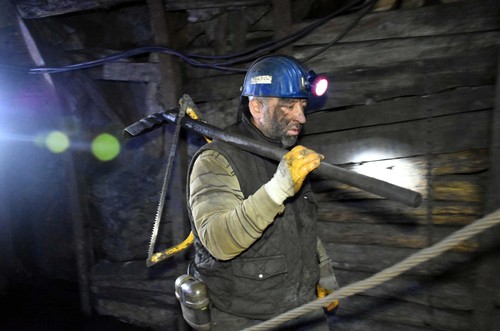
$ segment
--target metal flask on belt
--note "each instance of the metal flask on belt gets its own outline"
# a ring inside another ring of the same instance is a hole
[[[201,331],[209,331],[211,328],[211,318],[209,306],[208,290],[206,284],[196,279],[192,276],[188,274],[185,274],[178,277],[175,282],[175,294],[181,305],[183,317],[188,324],[196,330]]]

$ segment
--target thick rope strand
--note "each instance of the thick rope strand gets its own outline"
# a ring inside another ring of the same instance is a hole
[[[379,272],[372,276],[363,280],[341,288],[323,298],[308,303],[277,316],[271,319],[249,328],[243,329],[246,331],[269,330],[285,322],[301,316],[306,313],[313,311],[324,306],[325,304],[354,295],[379,285],[407,271],[412,268],[441,254],[462,242],[500,223],[500,208],[498,210],[481,218],[457,231],[453,233],[439,242],[427,248],[421,250],[413,254],[396,264]]]

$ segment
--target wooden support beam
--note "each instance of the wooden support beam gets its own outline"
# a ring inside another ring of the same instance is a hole
[[[97,9],[107,9],[113,6],[136,2],[136,0],[73,0],[36,2],[29,0],[17,0],[16,5],[21,16],[25,19],[29,19],[46,17]],[[174,11],[196,9],[219,8],[254,6],[258,5],[269,4],[269,0],[233,0],[229,1],[221,0],[200,0],[196,1],[186,0],[182,1],[174,0],[165,1],[164,10],[170,11]]]
[[[177,151],[175,160],[169,160],[173,166],[169,188],[171,198],[166,200],[166,212],[163,218],[170,220],[173,245],[182,241],[186,238],[189,231],[189,222],[186,215],[185,196],[185,174],[187,171],[188,160],[179,156],[187,155],[185,140],[181,139],[177,147]],[[151,54],[150,61],[159,63],[160,80],[157,84],[150,82],[150,86],[156,85],[156,95],[149,95],[149,97],[154,97],[158,103],[160,110],[168,109],[177,106],[180,95],[182,83],[179,62],[172,55],[162,54]],[[165,11],[164,0],[147,0],[155,44],[158,46],[167,46],[171,48],[176,48],[176,41],[172,32],[172,26],[168,24],[174,20],[167,20],[168,15]],[[186,273],[187,264],[184,255],[174,256],[176,274],[179,275]],[[189,329],[187,325],[179,311],[177,311],[176,328],[181,331]],[[151,100],[151,105],[155,102]]]
[[[457,35],[461,33],[494,31],[499,29],[500,23],[498,16],[500,4],[497,0],[468,0],[433,6],[428,6],[411,10],[393,10],[368,14],[343,38],[340,43],[358,42],[372,40],[385,40],[401,38],[432,36]],[[330,42],[333,38],[346,29],[348,25],[352,23],[356,13],[337,17],[318,28],[312,33],[297,41],[294,45],[306,45],[310,44],[319,45]],[[301,22],[293,26],[293,31],[298,31],[311,23],[309,22]]]
[[[500,272],[500,246],[497,239],[500,238],[500,227],[490,229],[478,236],[480,245],[479,257],[482,261],[477,269],[477,275],[475,287],[475,301],[474,320],[475,330],[480,331],[488,331],[498,329],[498,316],[500,309],[496,305],[496,298],[500,297],[500,279],[498,276]],[[494,211],[500,208],[500,196],[498,193],[498,187],[500,187],[500,50],[499,48],[498,56],[496,92],[495,103],[491,118],[490,135],[491,139],[490,148],[490,167],[488,173],[488,177],[485,200],[485,214]]]
[[[159,84],[156,97],[161,107],[166,108],[175,107],[178,103],[180,88],[182,84],[179,66],[172,55],[152,53],[150,57],[150,62],[159,62],[161,80]],[[147,0],[150,15],[151,25],[154,37],[154,41],[157,46],[162,46],[175,48],[175,41],[168,25],[166,15],[164,8],[163,0]]]
[[[11,215],[11,211],[10,204],[11,200],[8,193],[7,189],[9,186],[5,184],[9,182],[6,177],[7,175],[5,169],[0,166],[0,181],[5,185],[0,190],[0,215],[2,215],[2,230],[0,233],[0,295],[4,295],[7,294],[7,285],[12,281],[15,274],[16,258],[14,252],[13,240],[14,241],[12,230],[14,221]],[[2,160],[8,160],[8,154],[2,152],[7,150],[6,145],[0,143],[0,155]]]
[[[66,187],[71,215],[75,255],[80,298],[80,309],[84,315],[92,315],[89,274],[93,262],[93,247],[90,235],[90,226],[88,209],[89,203],[87,197],[88,188],[83,177],[84,172],[82,168],[84,163],[82,162],[84,151],[71,150],[61,156],[64,160],[65,169],[64,173],[68,174]],[[71,78],[62,76],[53,77],[54,87],[54,93],[59,102],[58,112],[62,118],[73,110],[78,109],[81,96],[90,97],[103,113],[119,123],[121,122],[117,115],[109,109],[104,99],[90,83],[87,75],[80,73],[75,73]],[[27,23],[27,29],[37,42],[35,46],[43,59],[49,59],[61,65],[61,60],[54,61],[54,49],[39,36],[45,28],[35,20]],[[61,125],[65,132],[72,132],[75,128],[79,127],[79,123],[67,121],[62,121]],[[43,65],[42,59],[36,59],[36,65]],[[72,120],[78,122],[74,116]]]
[[[275,41],[289,34],[292,28],[292,24],[291,13],[292,13],[290,0],[272,0],[273,8],[274,35]],[[292,45],[290,45],[280,49],[278,52],[284,54],[291,54]]]
[[[500,196],[498,193],[498,187],[500,187],[500,49],[499,47],[497,66],[497,80],[496,84],[495,107],[492,114],[490,131],[491,129],[490,160],[489,178],[487,190],[488,194],[486,197],[486,212],[492,212],[499,208],[500,208]]]
[[[74,240],[75,244],[75,251],[78,274],[79,287],[81,310],[83,314],[90,316],[92,313],[90,287],[90,280],[89,276],[91,267],[94,263],[93,248],[90,233],[89,216],[87,207],[89,203],[85,194],[80,194],[80,192],[87,192],[86,187],[85,180],[81,177],[84,172],[81,169],[81,162],[75,162],[75,152],[65,156],[65,164],[67,168],[68,178],[67,187],[70,206]]]

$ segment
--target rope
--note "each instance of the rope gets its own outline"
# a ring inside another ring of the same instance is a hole
[[[411,255],[400,262],[368,278],[341,288],[325,297],[308,303],[277,316],[271,319],[249,328],[243,331],[269,330],[285,322],[322,307],[327,303],[354,295],[379,285],[405,272],[410,269],[439,255],[460,243],[500,223],[500,208],[498,210],[481,218],[457,231],[432,246],[421,250]]]

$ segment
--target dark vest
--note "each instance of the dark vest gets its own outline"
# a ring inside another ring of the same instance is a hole
[[[245,251],[233,259],[225,261],[215,259],[201,243],[192,221],[191,223],[195,239],[194,275],[206,283],[212,303],[219,309],[228,313],[252,319],[267,319],[315,299],[315,288],[320,276],[316,254],[316,202],[309,185],[305,183],[300,191],[293,197],[285,200],[285,212],[277,216],[272,224],[266,229],[261,237]],[[189,171],[190,175],[194,161],[201,151],[208,149],[216,150],[226,158],[237,176],[240,186],[245,198],[251,195],[272,178],[277,168],[278,162],[255,155],[221,141],[215,141],[202,147],[193,158]],[[249,123],[243,122],[227,129],[257,139],[264,139],[258,130]],[[189,215],[192,220],[191,211],[188,206]]]

